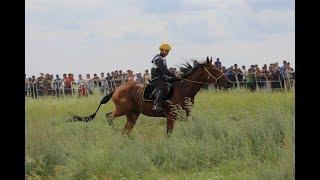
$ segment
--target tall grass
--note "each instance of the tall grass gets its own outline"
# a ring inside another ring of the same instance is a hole
[[[135,179],[139,178],[146,179],[214,179],[294,179],[294,92],[259,92],[251,93],[244,90],[236,90],[225,92],[211,90],[199,92],[196,98],[195,103],[188,121],[176,121],[173,133],[170,137],[166,137],[166,120],[162,118],[152,118],[141,115],[129,137],[111,129],[105,119],[105,114],[113,110],[114,106],[112,101],[101,108],[94,121],[86,123],[79,122],[73,123],[67,123],[67,112],[85,115],[92,113],[96,109],[101,97],[97,96],[79,99],[73,98],[26,100],[26,174],[29,179],[119,179]],[[121,117],[114,120],[117,131],[122,131],[126,121],[125,117]]]

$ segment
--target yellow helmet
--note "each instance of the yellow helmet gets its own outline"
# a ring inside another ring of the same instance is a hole
[[[164,43],[160,45],[159,50],[166,50],[170,51],[171,50],[171,46],[168,44]]]

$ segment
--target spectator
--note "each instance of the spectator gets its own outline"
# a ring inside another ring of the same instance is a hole
[[[214,64],[218,69],[221,69],[222,68],[221,63],[219,58],[217,58]]]
[[[262,68],[262,69],[259,76],[260,84],[262,88],[267,88],[267,84],[268,86],[267,82],[269,75],[269,73],[267,69],[267,65],[264,65]]]
[[[33,75],[30,81],[29,82],[31,92],[31,96],[34,98],[38,98],[37,97],[36,89],[37,91],[36,84],[36,79],[34,75]]]
[[[134,81],[139,83],[143,83],[143,79],[141,73],[137,73],[134,77]]]
[[[30,90],[28,80],[26,76],[26,73],[25,76],[25,96],[28,96],[29,88]]]
[[[85,85],[86,83],[86,89],[89,91],[90,95],[93,95],[93,92],[94,84],[90,76],[90,74],[86,74]]]
[[[283,73],[284,75],[284,81],[286,82],[284,82],[287,88],[288,89],[292,87],[291,79],[293,79],[294,73],[293,69],[290,67],[290,63],[288,62],[286,62]]]
[[[36,82],[34,83],[36,83],[35,87],[36,89],[35,88],[37,95],[38,96],[42,96],[44,91],[43,81],[44,77],[44,74],[42,73],[40,73],[40,77],[36,78]]]
[[[26,96],[30,96],[33,97],[32,82],[32,78],[30,77],[26,80],[25,84],[26,83],[27,92]]]
[[[279,69],[276,63],[274,63],[273,65],[272,63],[271,69],[269,71],[270,75],[271,87],[272,89],[276,89],[281,88],[281,87],[283,84],[283,82],[281,82],[280,73]]]
[[[58,76],[60,75],[56,74],[56,79],[54,79],[53,84],[54,89],[56,93],[57,97],[59,97],[62,93],[60,88],[62,87],[62,79]]]
[[[83,79],[81,73],[80,75],[79,73],[77,82],[78,88],[78,97],[82,96],[86,96],[88,95],[87,93],[87,89],[85,80]]]
[[[66,78],[67,80],[67,75],[65,74],[64,73],[62,78],[63,88],[64,94],[66,94],[65,84]]]
[[[151,77],[148,71],[149,70],[145,70],[145,72],[143,76],[143,82],[145,85],[148,84]]]
[[[256,81],[255,77],[254,66],[252,65],[248,70],[248,75],[246,83],[247,87],[252,91],[255,91],[256,89]]]
[[[244,81],[246,81],[248,76],[248,71],[247,71],[245,66],[243,64],[242,68],[243,80]]]
[[[94,78],[93,76],[92,80],[94,84],[94,86],[95,88],[99,86],[99,82],[100,80],[98,76],[96,75],[98,74],[94,74]]]
[[[225,74],[226,74],[227,70],[224,65],[223,67],[222,65],[221,72]]]
[[[49,79],[49,74],[46,74],[43,79],[42,81],[43,87],[43,91],[44,89],[43,93],[46,95],[49,95],[50,93],[50,91],[51,87],[50,89],[51,84],[50,77]]]
[[[64,91],[65,95],[72,95],[72,80],[70,75],[69,73],[67,77],[65,73],[63,76],[64,76],[63,83],[64,81]]]
[[[123,84],[128,81],[128,76],[127,78],[128,74],[126,76],[126,74],[121,71],[123,70],[119,70],[119,78],[120,84]]]
[[[278,63],[277,61],[274,65],[275,70],[277,71],[281,70],[280,69],[278,65]]]
[[[116,87],[120,86],[122,81],[120,76],[117,70],[116,70],[113,76],[114,84],[115,82],[115,87]]]
[[[71,84],[72,88],[71,86],[72,90],[72,93],[75,94],[75,90],[77,89],[77,84],[75,78],[74,80],[74,76],[71,72],[69,75],[70,82],[71,80]]]
[[[127,70],[127,82],[132,81],[134,81],[134,76],[132,71],[131,70]]]
[[[286,75],[288,73],[289,80],[290,79],[295,79],[295,75],[294,70],[291,66],[290,68],[290,64],[291,63],[287,62],[287,66],[285,71]]]
[[[237,64],[234,64],[234,68],[233,72],[235,77],[235,81],[236,80],[239,82],[236,82],[240,84],[243,80],[243,73],[240,68],[239,69]],[[237,86],[238,84],[236,84],[236,88]]]
[[[115,89],[115,86],[113,82],[113,79],[110,73],[107,73],[106,81],[107,83],[109,94],[111,91],[111,90]],[[112,73],[114,73],[113,71]]]
[[[282,84],[286,83],[284,82],[285,80],[285,71],[287,64],[285,60],[284,59],[283,64],[280,68],[279,66],[279,71]]]
[[[104,74],[102,71],[101,73],[101,77],[99,83],[100,91],[101,95],[107,94],[106,93],[106,87],[107,85],[105,76],[104,78]]]
[[[233,71],[233,66],[229,67],[231,68],[226,69],[225,75],[226,75],[228,79],[232,82],[235,82],[236,81],[235,78]]]

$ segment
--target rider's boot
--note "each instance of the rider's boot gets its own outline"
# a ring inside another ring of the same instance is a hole
[[[164,90],[158,90],[158,92],[156,94],[156,98],[154,102],[154,104],[152,108],[153,110],[158,111],[164,111],[163,107],[161,106],[163,106],[163,102]]]

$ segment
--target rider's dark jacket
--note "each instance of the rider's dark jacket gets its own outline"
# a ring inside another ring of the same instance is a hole
[[[170,72],[167,67],[165,57],[162,57],[161,54],[157,54],[152,60],[151,62],[152,62],[154,66],[151,70],[151,79],[150,84],[153,84],[158,90],[158,88],[162,88],[164,87],[166,82],[167,82],[168,77],[174,78],[176,77],[174,73]]]
[[[161,79],[165,79],[166,75],[167,76],[174,78],[175,76],[175,74],[169,71],[166,64],[166,61],[165,57],[162,57],[161,54],[157,54],[152,60],[151,62],[152,62],[154,66],[151,70],[151,79],[159,78]]]

